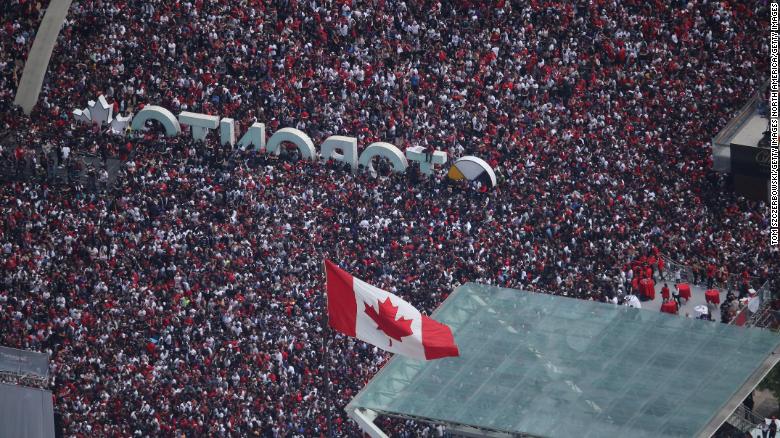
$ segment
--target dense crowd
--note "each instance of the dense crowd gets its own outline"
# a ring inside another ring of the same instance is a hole
[[[457,284],[472,281],[604,301],[630,294],[632,270],[665,256],[723,275],[738,274],[759,285],[780,267],[779,253],[768,248],[766,207],[733,195],[726,178],[711,171],[709,139],[766,79],[768,46],[759,29],[767,28],[767,2],[705,1],[450,2],[382,1],[75,0],[58,42],[38,106],[29,118],[14,110],[0,111],[0,130],[12,131],[18,146],[1,152],[16,159],[54,152],[60,165],[79,152],[123,159],[115,184],[94,191],[37,179],[11,181],[0,186],[0,332],[5,345],[51,352],[56,409],[68,436],[172,436],[177,430],[191,436],[280,436],[357,435],[342,409],[387,358],[380,350],[323,330],[323,257],[335,260],[356,276],[399,295],[430,313]],[[402,149],[419,145],[445,150],[452,159],[470,153],[490,161],[499,175],[499,186],[487,192],[437,176],[353,174],[337,163],[312,163],[220,146],[215,133],[204,143],[164,138],[158,128],[124,138],[76,124],[69,112],[102,94],[124,115],[148,104],[233,117],[243,129],[255,121],[266,123],[269,133],[290,125],[310,134],[316,145],[331,134],[356,136],[361,149],[373,141],[389,141]],[[16,75],[14,55],[30,49],[22,45],[0,56],[2,106],[10,108]],[[30,17],[4,28],[0,44],[15,44],[19,31],[34,32],[35,8],[29,6]],[[393,436],[436,435],[442,431],[384,421]]]

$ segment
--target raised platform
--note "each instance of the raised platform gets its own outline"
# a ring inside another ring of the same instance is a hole
[[[733,144],[752,147],[759,147],[759,143],[764,135],[763,133],[768,130],[769,126],[768,125],[769,121],[768,117],[762,116],[757,113],[753,113],[744,123],[737,132],[731,142]]]
[[[717,134],[712,140],[712,148],[713,170],[723,173],[732,173],[732,144],[750,147],[758,147],[759,142],[763,136],[763,132],[768,129],[767,117],[761,114],[760,107],[765,103],[764,91],[770,82],[766,81],[751,98]]]
[[[53,438],[55,434],[53,406],[52,394],[50,391],[13,385],[0,384],[0,437],[29,438]]]
[[[469,436],[603,437],[608,436],[654,437],[711,436],[780,358],[780,336],[767,330],[744,328],[633,308],[468,283],[456,289],[433,315],[436,319],[451,326],[462,356],[427,362],[395,356],[346,407],[347,413],[372,437],[386,436],[371,422],[378,414],[445,426],[448,431]]]

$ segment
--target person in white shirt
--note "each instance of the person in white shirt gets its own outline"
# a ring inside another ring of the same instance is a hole
[[[61,150],[63,162],[67,162],[68,159],[70,154],[71,150],[69,146],[66,145],[61,148]]]

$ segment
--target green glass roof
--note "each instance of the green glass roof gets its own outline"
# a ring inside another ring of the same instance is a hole
[[[395,356],[349,405],[377,412],[541,437],[661,437],[694,436],[704,427],[780,343],[780,337],[770,331],[737,327],[645,310],[468,283],[458,288],[435,313],[434,318],[451,326],[462,357],[427,362]]]

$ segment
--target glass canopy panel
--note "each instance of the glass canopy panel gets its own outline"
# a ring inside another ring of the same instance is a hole
[[[435,422],[450,423],[543,437],[602,436],[669,437],[696,435],[780,343],[780,337],[769,331],[743,328],[631,308],[468,283],[458,288],[435,313],[435,318],[451,326],[462,356],[426,362],[395,356],[350,405],[390,414],[417,417]]]

